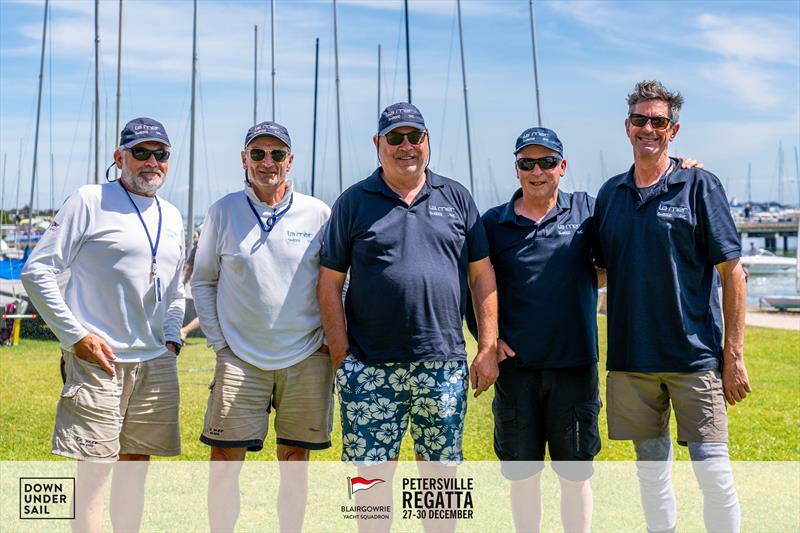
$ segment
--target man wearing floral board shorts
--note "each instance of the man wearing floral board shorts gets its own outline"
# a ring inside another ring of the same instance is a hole
[[[409,103],[397,103],[386,108],[379,118],[377,134],[373,138],[381,165],[372,175],[349,188],[337,199],[324,235],[318,293],[325,332],[331,352],[342,409],[343,460],[361,465],[382,463],[381,473],[390,495],[394,464],[383,463],[397,458],[404,432],[409,425],[421,474],[430,471],[427,462],[452,463],[462,460],[461,443],[466,405],[467,375],[477,396],[493,384],[498,374],[495,354],[497,309],[495,278],[489,262],[486,236],[475,204],[466,188],[427,169],[430,152],[428,134],[421,112]],[[468,283],[473,293],[480,331],[478,353],[468,372],[462,326]],[[343,307],[341,293],[349,269],[349,286]]]

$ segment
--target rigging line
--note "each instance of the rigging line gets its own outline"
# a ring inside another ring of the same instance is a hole
[[[87,67],[81,99],[76,119],[74,120],[75,127],[65,172],[64,179],[60,181],[62,184],[60,194],[62,198],[65,196],[67,184],[69,180],[72,159],[74,154],[75,146],[78,134],[78,130],[82,122],[80,119],[82,116],[83,107],[85,99],[89,78],[91,71],[91,64],[89,63]]]
[[[50,205],[51,215],[54,208],[54,185],[55,183],[53,173],[53,96],[53,63],[52,58],[53,54],[52,45],[52,36],[53,32],[52,23],[52,13],[48,11],[49,24],[51,29],[48,35],[48,49],[49,53],[48,60],[48,111],[49,133],[50,165]]]
[[[449,88],[450,77],[451,71],[455,32],[456,12],[454,9],[452,16],[450,38],[450,44],[448,58],[448,64],[446,72],[446,79],[444,97],[442,108],[442,118],[440,132],[444,133],[446,124],[446,116]],[[438,142],[439,146],[437,157],[437,162],[436,167],[440,168],[442,154],[444,153],[444,144],[445,136],[440,134]]]
[[[198,89],[200,104],[201,133],[203,142],[203,151],[206,174],[206,203],[204,204],[203,213],[211,202],[211,185],[210,178],[211,174],[210,169],[208,153],[207,132],[204,108],[204,98],[202,78],[199,67],[198,70]]]
[[[401,36],[403,32],[404,24],[404,12],[402,8],[400,10],[400,16],[397,33],[397,38],[395,56],[395,62],[391,93],[391,103],[397,102],[396,101],[395,93],[397,85],[397,80],[400,57],[400,48],[402,40]]]
[[[322,115],[329,119],[330,113],[332,93],[334,88],[331,82],[334,50],[330,45],[329,50],[328,70],[326,78],[328,82],[325,107],[326,114]],[[321,166],[319,174],[321,177],[326,176],[326,170],[328,145],[331,122],[330,120],[325,120],[325,128],[323,132],[322,155],[319,159]],[[327,183],[321,178],[319,183],[320,197],[322,197],[323,192]],[[329,34],[330,39],[329,42],[333,43],[332,34],[332,25]]]

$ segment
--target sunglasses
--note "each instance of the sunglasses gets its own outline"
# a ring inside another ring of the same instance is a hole
[[[386,133],[384,136],[388,144],[392,146],[397,146],[402,144],[404,138],[407,138],[410,144],[417,145],[423,141],[427,133],[425,130],[416,130],[405,134],[393,131]]]
[[[520,158],[516,160],[516,165],[518,169],[525,171],[532,171],[537,164],[541,170],[549,170],[555,168],[562,160],[561,158],[554,156],[548,156],[541,158]]]
[[[170,151],[164,149],[150,150],[142,148],[132,147],[127,149],[137,161],[148,161],[151,155],[155,158],[157,162],[163,162],[168,160],[170,156]]]
[[[272,160],[277,163],[283,162],[289,154],[289,152],[284,150],[277,149],[269,151],[262,149],[255,148],[250,150],[250,158],[254,161],[262,161],[266,156],[268,152]]]
[[[671,122],[670,118],[658,116],[649,116],[637,114],[630,114],[628,118],[631,124],[637,127],[644,127],[647,123],[649,121],[654,129],[660,130],[667,128]]]

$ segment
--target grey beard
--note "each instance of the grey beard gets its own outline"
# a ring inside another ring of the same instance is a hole
[[[164,176],[157,180],[148,181],[135,174],[134,176],[129,176],[124,179],[124,182],[126,186],[130,191],[138,194],[150,196],[154,194],[160,188],[164,181]]]

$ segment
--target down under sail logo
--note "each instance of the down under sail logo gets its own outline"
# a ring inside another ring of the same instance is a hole
[[[368,479],[361,477],[353,477],[355,478],[348,477],[348,485],[349,497],[352,499],[353,494],[359,491],[366,490],[370,489],[376,485],[385,481],[377,478],[373,479]]]

